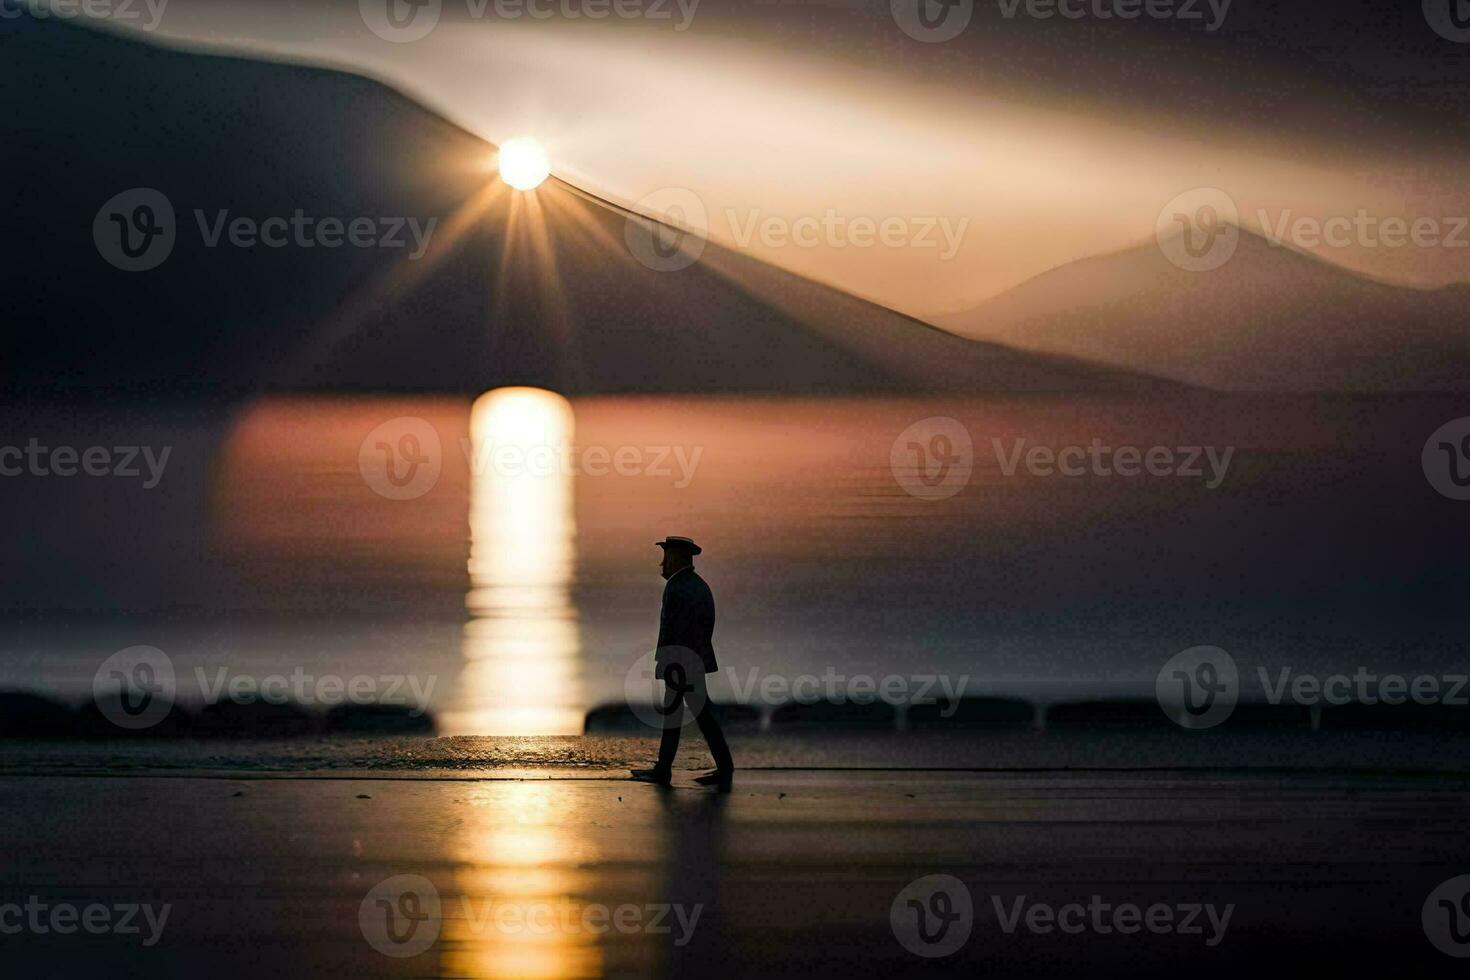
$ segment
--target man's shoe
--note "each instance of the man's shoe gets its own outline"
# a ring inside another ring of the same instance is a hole
[[[637,781],[642,781],[662,785],[670,785],[672,776],[671,771],[657,768],[630,770],[630,778]]]
[[[733,779],[733,770],[720,770],[716,769],[695,778],[694,782],[699,785],[728,787]]]

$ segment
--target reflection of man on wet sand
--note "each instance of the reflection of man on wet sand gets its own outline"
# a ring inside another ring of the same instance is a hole
[[[664,550],[660,571],[665,580],[654,675],[665,682],[665,698],[660,710],[664,722],[657,763],[652,769],[632,770],[632,778],[662,784],[669,784],[680,737],[683,710],[691,711],[713,757],[716,768],[694,780],[701,785],[729,785],[735,768],[724,735],[709,705],[706,675],[718,669],[712,644],[712,635],[715,623],[715,606],[710,588],[694,570],[693,558],[703,550],[687,537],[670,536],[656,544]]]

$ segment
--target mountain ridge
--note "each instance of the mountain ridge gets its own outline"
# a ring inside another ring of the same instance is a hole
[[[1430,289],[1403,286],[1367,277],[1238,225],[1236,251],[1218,268],[1196,273],[1174,266],[1157,243],[1146,243],[1061,265],[963,312],[933,318],[937,324],[960,335],[1006,343],[1029,350],[1070,355],[1213,388],[1240,390],[1341,390],[1354,391],[1459,390],[1470,386],[1470,338],[1465,311],[1470,285],[1457,283]]]
[[[674,273],[641,266],[623,246],[627,210],[554,179],[527,197],[489,193],[492,146],[380,81],[334,69],[175,50],[80,27],[23,20],[0,75],[17,94],[15,168],[21,174],[67,173],[46,195],[11,184],[10,231],[22,244],[9,265],[23,288],[0,297],[0,318],[16,326],[0,344],[7,385],[146,390],[274,388],[477,391],[499,384],[536,384],[576,394],[633,391],[1099,391],[1171,389],[1178,385],[1062,355],[1035,355],[958,337],[924,322],[708,242],[698,263]],[[239,248],[207,241],[191,225],[191,210],[251,217],[288,215],[299,209],[318,217],[416,216],[440,229],[418,266],[380,248]],[[164,263],[149,272],[122,272],[104,262],[90,234],[99,208],[113,194],[138,186],[163,192],[177,216],[177,242]],[[23,84],[38,76],[68,79],[55,89]]]

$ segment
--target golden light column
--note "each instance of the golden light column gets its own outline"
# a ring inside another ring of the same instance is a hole
[[[465,626],[462,647],[465,664],[456,684],[455,708],[441,717],[442,734],[528,735],[581,734],[584,714],[580,632],[570,592],[574,571],[576,534],[573,477],[569,464],[575,425],[571,404],[559,394],[537,388],[515,387],[492,390],[475,401],[471,416],[471,459],[469,591],[465,602],[472,618]]]

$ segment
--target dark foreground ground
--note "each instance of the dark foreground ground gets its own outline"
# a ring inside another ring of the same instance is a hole
[[[186,748],[13,743],[0,751],[0,953],[14,976],[962,976],[1239,976],[1261,969],[1399,976],[1463,974],[1457,931],[1470,926],[1457,892],[1430,893],[1470,868],[1470,775],[1446,764],[1461,740],[1399,742],[1375,766],[1343,764],[1324,742],[1279,766],[1259,751],[1209,764],[1141,744],[1134,753],[1097,735],[1063,761],[1017,742],[994,749],[1004,768],[980,766],[982,740],[951,740],[955,768],[934,768],[945,742],[889,753],[881,768],[848,768],[846,755],[872,757],[871,745],[838,741],[807,751],[745,748],[750,767],[724,795],[692,786],[686,769],[671,790],[625,782],[615,766],[652,748],[648,740],[426,740],[300,745],[193,743]],[[1155,768],[1126,770],[1106,764],[1130,753]]]

